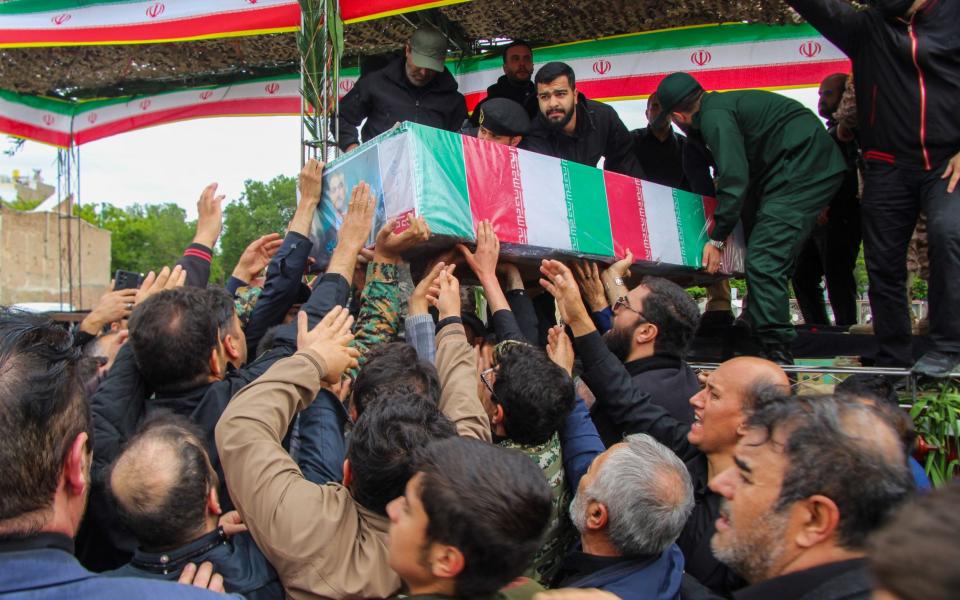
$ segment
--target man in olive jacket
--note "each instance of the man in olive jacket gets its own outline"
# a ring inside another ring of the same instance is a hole
[[[701,86],[689,73],[672,73],[662,80],[657,90],[662,106],[661,118],[669,118],[689,135],[702,140],[715,158],[717,171],[717,203],[710,239],[703,249],[703,268],[714,274],[720,267],[724,242],[742,215],[748,235],[746,270],[749,298],[747,316],[764,356],[778,363],[793,363],[789,343],[797,336],[790,322],[788,283],[796,264],[796,259],[816,222],[817,215],[831,200],[842,182],[846,165],[842,155],[816,116],[796,101],[775,93],[753,90],[706,94]],[[749,191],[757,200],[755,206],[744,207]]]

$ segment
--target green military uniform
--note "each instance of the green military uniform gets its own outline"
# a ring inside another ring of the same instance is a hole
[[[520,451],[529,457],[543,470],[551,489],[552,497],[550,519],[541,544],[524,575],[544,585],[548,585],[559,571],[567,549],[579,537],[569,517],[569,505],[572,500],[563,467],[562,454],[558,434],[554,433],[548,441],[540,445],[525,445],[509,440],[500,441],[497,445],[504,448]]]
[[[742,213],[748,235],[745,266],[749,297],[747,317],[760,341],[766,346],[786,346],[796,336],[789,314],[788,281],[795,267],[796,259],[810,234],[820,211],[827,206],[841,184],[846,167],[843,156],[817,117],[797,101],[771,92],[748,90],[722,93],[704,93],[701,99],[700,110],[693,117],[694,136],[699,134],[712,154],[716,165],[717,204],[714,227],[710,235],[713,240],[724,241],[733,230]],[[679,88],[672,90],[676,102],[700,87],[692,77],[681,73],[669,76],[660,85]],[[755,205],[743,211],[748,192]],[[677,106],[674,101],[669,108],[664,103],[664,114]]]

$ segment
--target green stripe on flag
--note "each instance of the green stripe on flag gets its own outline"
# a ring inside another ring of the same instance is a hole
[[[701,196],[682,190],[672,189],[682,259],[685,266],[696,267],[701,267],[703,248],[709,238],[706,231],[706,217]]]
[[[609,219],[603,171],[574,162],[563,160],[561,162],[572,246],[574,251],[589,254],[610,256],[614,254],[612,234]]]
[[[74,105],[72,102],[40,96],[20,94],[4,90],[0,90],[0,99],[34,109],[47,111],[65,115],[70,115],[74,114]]]
[[[418,212],[428,220],[432,233],[470,239],[474,239],[474,226],[470,206],[466,175],[466,170],[461,135],[429,127],[408,123],[403,126],[416,135],[410,136],[415,146],[414,161],[417,173],[414,179],[423,186],[418,191]]]
[[[51,11],[72,10],[97,7],[99,5],[122,4],[131,4],[136,0],[12,0],[5,3],[0,3],[0,15],[7,14],[27,14]]]

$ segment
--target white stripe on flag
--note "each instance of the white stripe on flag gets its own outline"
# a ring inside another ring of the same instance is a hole
[[[644,205],[651,250],[651,256],[654,261],[676,264],[683,264],[675,209],[673,191],[668,187],[643,180],[642,184]]]
[[[519,164],[527,228],[527,241],[528,245],[565,250],[572,250],[570,224],[567,211],[561,166],[561,160],[524,150],[518,150]]]

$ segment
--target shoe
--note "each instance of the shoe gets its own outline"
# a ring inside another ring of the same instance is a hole
[[[856,324],[851,326],[848,330],[849,334],[862,335],[874,335],[874,328],[872,323],[865,323],[863,324]]]
[[[945,378],[950,376],[957,368],[960,363],[960,353],[949,353],[933,350],[924,354],[914,365],[911,369],[911,374],[937,378]]]
[[[763,357],[779,365],[794,365],[794,359],[789,345],[783,344],[764,344],[762,352]]]

